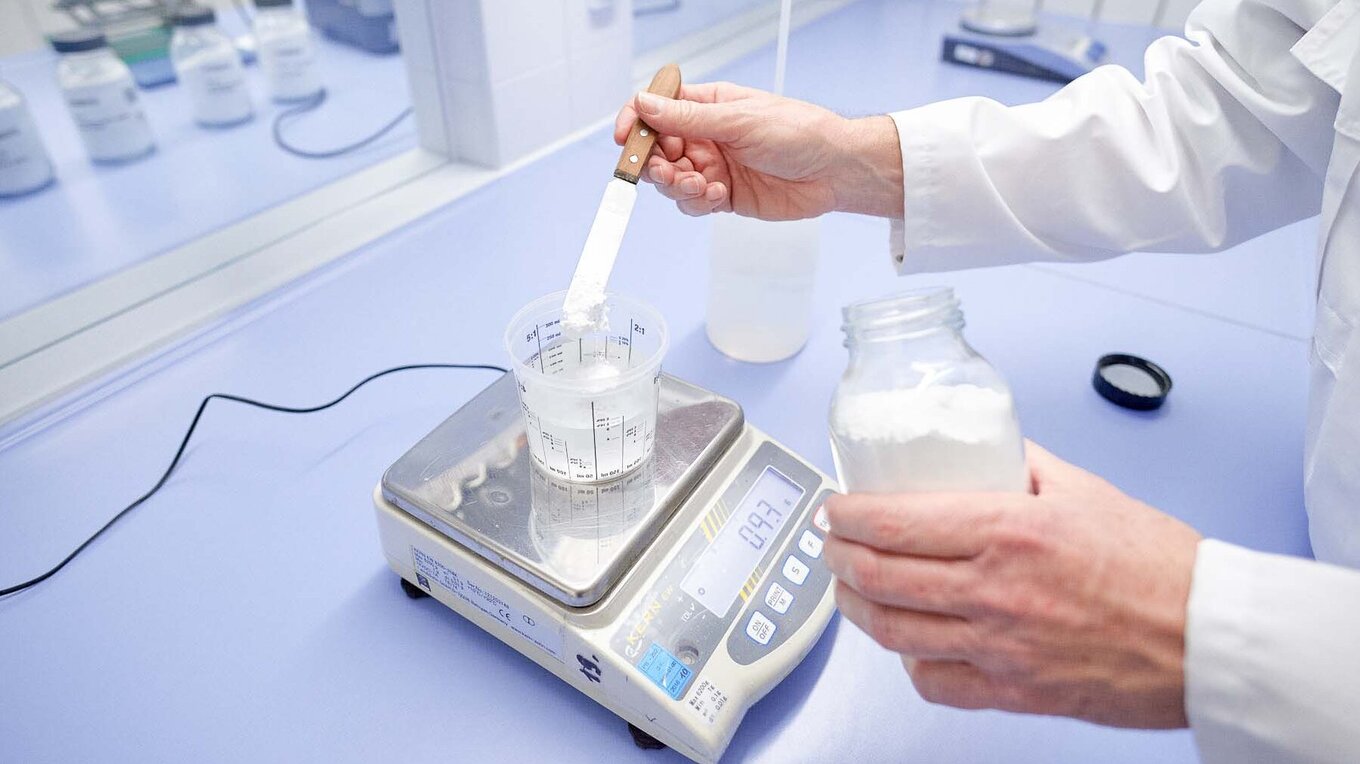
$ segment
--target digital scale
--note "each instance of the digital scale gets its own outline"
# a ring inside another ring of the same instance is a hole
[[[629,722],[639,745],[665,744],[697,762],[717,762],[748,709],[797,666],[822,634],[834,610],[833,580],[820,555],[828,526],[821,503],[836,488],[833,480],[747,423],[738,403],[663,374],[654,452],[639,468],[611,482],[585,485],[554,478],[532,464],[514,376],[507,373],[437,427],[388,469],[374,495],[383,552],[410,597],[432,596]]]

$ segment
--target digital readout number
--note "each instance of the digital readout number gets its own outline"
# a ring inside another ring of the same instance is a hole
[[[754,550],[761,550],[768,541],[768,534],[782,526],[782,522],[785,514],[784,510],[773,505],[764,499],[759,499],[756,504],[756,508],[749,512],[738,532],[741,538],[747,542]],[[786,500],[785,504],[791,504]]]

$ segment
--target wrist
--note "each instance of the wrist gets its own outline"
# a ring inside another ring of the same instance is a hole
[[[903,214],[903,160],[896,124],[890,116],[879,115],[855,119],[842,118],[830,138],[830,155],[834,158],[829,168],[832,189],[835,199],[835,210],[891,218],[901,218]]]

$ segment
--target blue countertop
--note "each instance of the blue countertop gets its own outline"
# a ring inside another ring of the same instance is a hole
[[[369,493],[385,467],[491,379],[487,372],[427,371],[386,378],[327,412],[299,418],[213,403],[179,471],[160,492],[46,584],[0,602],[0,735],[7,759],[41,761],[681,761],[674,752],[639,752],[619,719],[436,602],[407,600],[378,547]],[[850,300],[924,284],[952,284],[962,296],[970,340],[1010,378],[1028,436],[1211,535],[1259,549],[1307,555],[1301,479],[1313,238],[1306,222],[1216,256],[1136,256],[1086,267],[1020,266],[893,280],[884,222],[837,214],[824,218],[815,328],[807,348],[788,362],[754,367],[725,359],[707,344],[702,324],[710,220],[685,218],[658,194],[643,192],[611,285],[659,307],[673,332],[666,370],[741,401],[749,420],[828,471],[832,466],[824,425],[829,398],[845,362],[837,311]],[[372,371],[408,362],[502,362],[501,329],[519,306],[566,283],[617,152],[607,134],[595,134],[386,237],[229,321],[216,338],[158,363],[136,382],[0,454],[0,582],[19,581],[47,568],[155,481],[203,395],[223,390],[295,406],[325,401]],[[1191,733],[1114,730],[1068,720],[942,708],[921,701],[895,658],[838,618],[803,665],[750,711],[725,761],[1044,762],[1190,762],[1196,759]],[[963,94],[988,94],[1009,102],[1042,98],[1052,86],[936,64],[938,39],[959,6],[865,0],[794,33],[789,66],[790,92],[852,113],[871,113]],[[1165,409],[1149,415],[1119,410],[1098,397],[1088,383],[1096,357],[1115,350],[1144,354],[1168,368],[1177,384]],[[756,86],[769,84],[773,54],[764,49],[717,74]],[[1135,64],[1149,30],[1109,29],[1117,59]]]

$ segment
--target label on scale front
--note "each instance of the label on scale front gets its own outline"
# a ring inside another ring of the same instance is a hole
[[[413,546],[412,557],[417,576],[417,584],[429,592],[433,581],[493,619],[497,620],[520,637],[531,642],[558,660],[563,662],[563,631],[560,623],[541,623],[530,614],[516,610],[505,600],[444,565],[432,556]]]
[[[653,643],[637,666],[641,671],[673,699],[678,699],[693,673],[684,663],[658,644]]]
[[[686,706],[710,725],[715,723],[728,700],[728,695],[709,679],[704,679],[696,686]]]

